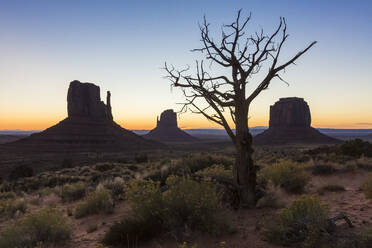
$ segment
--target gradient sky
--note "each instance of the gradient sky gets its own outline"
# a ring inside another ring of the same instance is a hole
[[[149,129],[154,127],[158,115],[165,109],[172,108],[179,110],[177,103],[183,101],[182,94],[176,89],[170,90],[170,83],[161,77],[166,74],[161,69],[165,61],[178,66],[194,63],[195,58],[200,58],[199,54],[191,53],[190,49],[201,47],[198,23],[205,14],[213,29],[219,32],[221,24],[231,22],[241,7],[246,15],[252,11],[252,22],[248,29],[253,32],[262,27],[268,34],[275,28],[281,15],[287,19],[289,39],[283,51],[284,58],[294,54],[314,40],[318,41],[317,45],[300,59],[296,65],[287,69],[284,77],[290,83],[290,87],[279,81],[273,81],[269,90],[263,92],[252,104],[250,116],[250,126],[268,125],[269,106],[281,97],[296,96],[306,98],[312,113],[312,125],[316,127],[349,128],[372,128],[372,1],[337,1],[249,0],[223,1],[218,0],[198,1],[184,0],[163,1],[159,0],[139,1],[86,1],[70,0],[58,1],[0,0],[0,129],[44,129],[65,118],[67,114],[66,100],[68,83],[74,79],[98,84],[101,88],[101,98],[105,99],[105,90],[111,90],[114,119],[126,129]],[[198,115],[182,114],[178,125],[183,128],[204,128],[217,126]]]

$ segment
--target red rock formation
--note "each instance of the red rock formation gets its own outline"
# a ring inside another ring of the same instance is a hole
[[[293,97],[281,98],[272,106],[270,106],[270,114],[269,129],[260,134],[256,135],[253,140],[255,145],[271,145],[294,144],[327,144],[338,143],[338,140],[320,133],[319,131],[311,127],[311,116],[308,104],[301,98]]]
[[[60,122],[56,125],[49,128],[40,133],[35,133],[28,137],[10,144],[18,148],[31,150],[60,152],[71,151],[124,151],[162,147],[162,144],[147,140],[121,127],[113,121],[111,110],[110,100],[111,94],[107,91],[107,101],[105,105],[100,96],[100,88],[92,83],[82,83],[75,80],[69,85],[67,100],[68,104],[68,117]]]
[[[171,108],[162,112],[160,116],[157,120],[157,126],[147,134],[143,136],[146,137],[144,138],[163,142],[194,142],[198,141],[196,138],[188,134],[182,130],[178,128],[177,121],[177,115]]]

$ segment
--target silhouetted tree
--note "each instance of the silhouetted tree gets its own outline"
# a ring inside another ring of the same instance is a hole
[[[239,10],[235,21],[231,24],[222,26],[222,39],[217,43],[210,35],[209,24],[204,16],[203,23],[199,25],[201,35],[202,47],[191,51],[203,52],[211,65],[215,63],[223,68],[223,73],[227,68],[229,73],[217,76],[213,76],[205,70],[203,60],[196,62],[195,76],[191,76],[190,67],[181,70],[177,70],[165,62],[166,77],[171,81],[172,86],[181,88],[186,99],[181,111],[189,110],[195,113],[202,114],[205,118],[222,126],[230,137],[236,149],[236,160],[234,168],[234,182],[239,192],[241,204],[246,207],[254,206],[256,200],[256,168],[252,159],[252,136],[249,131],[248,118],[250,104],[262,91],[267,89],[271,81],[276,78],[284,82],[280,74],[286,67],[292,64],[316,43],[316,40],[285,62],[278,62],[284,44],[288,37],[285,19],[281,17],[278,27],[271,35],[265,35],[262,29],[250,36],[245,34],[246,27],[251,18],[251,14],[242,21],[241,10]],[[247,86],[253,83],[254,77],[260,79],[251,91]],[[236,133],[228,121],[228,115],[232,120]],[[263,72],[262,68],[267,68],[267,72]]]

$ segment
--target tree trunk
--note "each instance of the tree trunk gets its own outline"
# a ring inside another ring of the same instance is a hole
[[[237,115],[236,124],[236,138],[235,142],[236,152],[236,156],[234,172],[234,181],[238,188],[240,196],[241,206],[244,207],[254,207],[256,203],[256,170],[253,161],[252,156],[253,152],[252,143],[252,136],[249,132],[248,124],[248,120],[246,112],[249,112],[247,110],[241,112],[243,113]]]

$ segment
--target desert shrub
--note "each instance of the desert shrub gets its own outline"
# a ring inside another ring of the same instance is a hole
[[[113,179],[115,180],[109,180],[102,182],[103,187],[110,191],[112,196],[115,200],[121,200],[124,198],[124,194],[125,190],[124,191],[125,185],[125,183],[123,179],[119,177],[117,177]]]
[[[355,157],[359,157],[363,155],[367,157],[372,157],[372,144],[366,141],[364,141],[360,139],[356,139],[352,140],[346,141],[340,146],[340,152],[344,155]]]
[[[113,200],[109,191],[105,189],[97,189],[97,190],[87,195],[84,201],[77,206],[75,212],[75,217],[78,218],[84,217],[89,215],[101,213],[112,213],[114,207]]]
[[[147,154],[137,154],[136,156],[135,154],[134,161],[137,163],[144,163],[148,162],[148,158]]]
[[[9,180],[16,180],[20,178],[31,177],[33,176],[33,169],[31,167],[23,165],[22,165],[15,168],[10,172],[9,176]]]
[[[284,203],[282,201],[280,197],[280,191],[281,189],[272,185],[273,184],[270,184],[266,186],[266,187],[262,197],[257,200],[256,207],[259,208],[278,208],[283,207]]]
[[[79,183],[62,185],[64,186],[61,187],[60,196],[63,202],[70,202],[78,200],[84,197],[86,193],[87,184],[81,182]]]
[[[313,175],[328,175],[333,174],[336,170],[332,165],[328,164],[317,164],[313,166],[312,165],[311,170]]]
[[[34,213],[31,213],[26,215],[11,226],[7,227],[1,234],[0,241],[0,248],[20,247],[25,248],[31,248],[35,247],[39,244],[53,245],[65,242],[70,238],[71,232],[71,228],[66,219],[57,209],[47,208]]]
[[[116,166],[112,163],[99,163],[95,165],[95,170],[102,172],[110,170],[114,168]]]
[[[14,216],[18,211],[21,213],[25,213],[27,208],[27,205],[24,199],[15,199],[11,198],[11,199],[0,200],[0,214],[1,216],[10,217],[14,217]]]
[[[169,177],[167,183],[172,188],[163,196],[164,203],[166,207],[164,223],[170,231],[179,228],[179,224],[182,223],[192,230],[196,230],[208,233],[220,233],[221,224],[218,219],[216,213],[221,213],[222,208],[220,203],[221,199],[221,195],[218,193],[215,185],[208,182],[197,182],[193,180],[185,178],[181,179],[177,177]]]
[[[231,167],[228,167],[224,165],[218,165],[216,164],[196,172],[196,174],[203,175],[210,175],[222,177],[227,178],[232,178],[232,171]]]
[[[263,227],[262,231],[266,240],[272,243],[282,245],[286,245],[299,244],[305,247],[318,247],[319,243],[327,236],[326,234],[329,227],[328,216],[328,210],[321,204],[317,198],[313,197],[305,197],[294,201],[289,207],[284,209],[279,213],[276,216],[265,219],[262,226]]]
[[[305,187],[310,179],[309,175],[302,166],[296,163],[286,160],[281,160],[280,162],[273,165],[267,166],[263,168],[259,171],[259,180],[258,178],[259,183],[264,184],[262,183],[272,182],[274,186],[280,186],[286,191],[290,193],[299,193],[303,192]]]
[[[161,234],[168,234],[172,236],[177,236],[182,235],[185,229],[194,231],[197,230],[202,232],[217,233],[228,230],[227,225],[223,217],[222,210],[220,203],[220,195],[217,193],[215,185],[208,182],[197,182],[187,178],[171,177],[167,179],[168,191],[164,193],[161,192],[160,183],[149,180],[137,180],[130,182],[126,191],[126,196],[133,212],[133,217],[122,221],[112,226],[109,232],[107,232],[104,241],[108,244],[116,244],[121,243],[126,244],[135,240],[144,242]]]
[[[160,181],[164,183],[166,179],[167,179],[169,175],[179,175],[179,176],[197,172],[197,171],[202,170],[216,164],[223,165],[226,169],[230,168],[233,163],[233,159],[229,157],[221,155],[204,153],[197,154],[193,154],[185,157],[181,159],[175,163],[166,167],[166,169],[158,171],[149,175],[147,178],[156,181]]]
[[[372,176],[369,176],[363,184],[362,187],[364,193],[367,198],[372,198]]]
[[[357,167],[363,169],[370,171],[372,170],[372,160],[371,158],[367,158],[363,156],[360,157],[360,158],[356,160]]]

